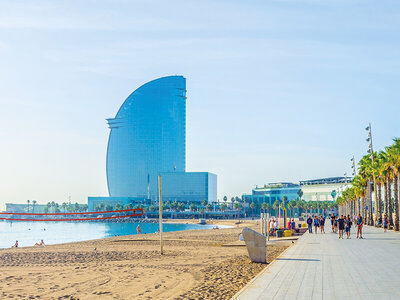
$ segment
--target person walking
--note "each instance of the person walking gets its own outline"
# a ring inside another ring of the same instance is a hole
[[[321,234],[323,233],[325,234],[324,228],[325,220],[325,219],[321,214],[320,218],[320,222],[319,220],[320,226],[320,230]]]
[[[352,222],[349,214],[346,220],[346,225],[345,229],[347,237],[347,239],[351,239],[350,235],[350,231],[352,224]]]
[[[309,233],[312,233],[312,225],[313,221],[310,215],[307,220],[308,229]]]
[[[383,222],[384,230],[384,232],[387,232],[388,224],[388,219],[386,214],[385,214]]]
[[[315,216],[314,219],[314,224],[315,234],[317,234],[319,225],[319,221],[318,216]]]
[[[363,219],[359,213],[357,220],[357,240],[358,238],[363,239],[362,234],[363,223]]]
[[[334,227],[335,221],[335,216],[332,212],[331,221],[331,223],[332,231],[330,232],[335,233],[335,225]]]
[[[345,227],[345,221],[343,217],[343,215],[341,215],[337,221],[339,229],[339,239],[343,239],[343,234]]]
[[[295,218],[292,218],[291,225],[292,233],[295,233],[296,231],[296,227],[295,224],[296,226],[294,219]]]
[[[338,220],[339,216],[337,216],[336,218],[335,216],[334,225],[334,233],[337,233],[338,229]]]

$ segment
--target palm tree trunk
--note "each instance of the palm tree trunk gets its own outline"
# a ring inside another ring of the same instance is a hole
[[[377,211],[376,214],[376,219],[377,221],[381,220],[382,222],[382,214],[381,197],[381,191],[382,185],[381,183],[377,183],[376,200]]]
[[[394,172],[393,182],[394,186],[394,208],[395,216],[394,225],[394,229],[395,231],[399,231],[399,207],[398,188],[398,179],[397,174],[398,173]]]
[[[387,184],[387,190],[388,202],[388,206],[389,222],[390,226],[393,226],[393,208],[392,203],[391,186],[391,181],[392,180],[388,179]]]

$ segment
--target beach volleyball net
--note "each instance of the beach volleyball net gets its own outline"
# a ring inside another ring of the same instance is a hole
[[[66,221],[94,221],[107,220],[129,218],[143,216],[143,208],[135,208],[137,209],[115,210],[109,211],[87,212],[79,212],[57,213],[27,213],[5,212],[0,212],[0,220],[11,221],[42,221],[46,222],[49,221],[53,222]]]

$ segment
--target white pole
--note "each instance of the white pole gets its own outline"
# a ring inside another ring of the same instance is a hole
[[[264,234],[264,224],[263,220],[264,222],[263,218],[264,220],[263,215],[263,213],[260,213],[260,233],[263,234]]]
[[[266,225],[266,230],[267,228],[266,233],[267,237],[267,241],[269,241],[269,213],[267,213],[266,222],[267,222]]]
[[[160,239],[160,252],[162,256],[163,254],[163,239],[162,235],[163,231],[162,210],[162,199],[161,182],[161,176],[158,176],[159,184],[159,221]]]

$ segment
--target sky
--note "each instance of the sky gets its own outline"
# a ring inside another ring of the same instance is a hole
[[[127,96],[142,84],[159,77],[178,74],[187,77],[187,171],[209,171],[218,175],[218,198],[237,196],[250,192],[255,186],[270,182],[303,180],[352,174],[350,158],[354,155],[358,161],[368,148],[365,128],[371,121],[375,150],[381,150],[400,134],[400,1],[343,0],[209,1],[115,1],[14,1],[0,0],[0,7],[0,192],[0,211],[6,202],[26,203],[28,199],[41,203],[70,201],[85,203],[88,196],[107,196],[105,164],[109,130],[105,119],[114,116]]]

